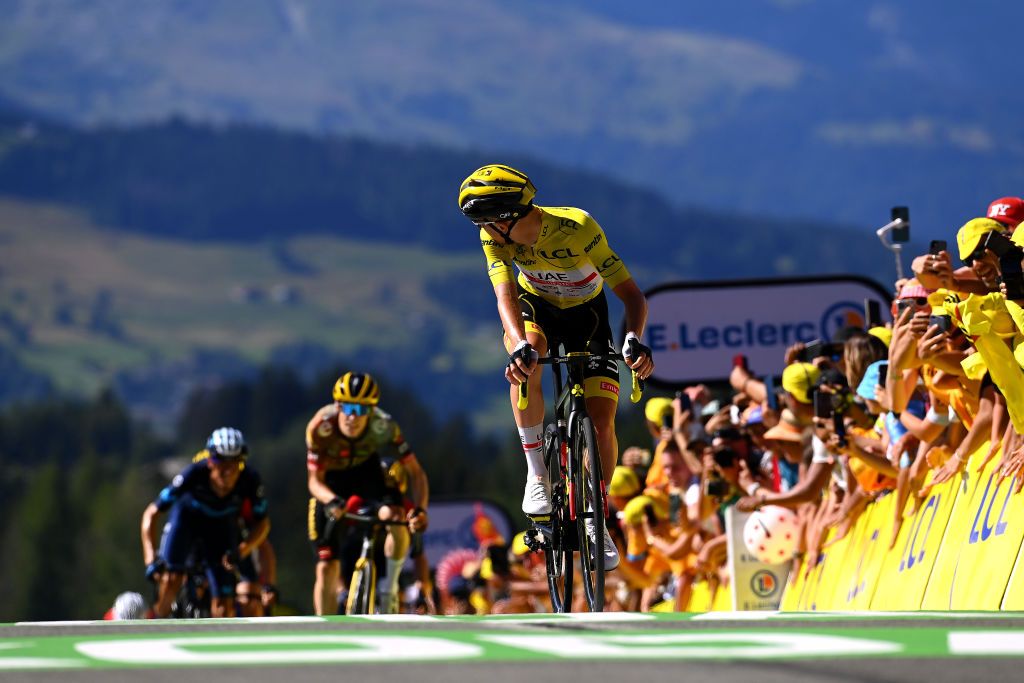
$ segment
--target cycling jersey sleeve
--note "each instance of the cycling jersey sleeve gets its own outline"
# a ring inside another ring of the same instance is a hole
[[[193,488],[200,479],[200,476],[207,466],[203,463],[191,465],[173,479],[170,485],[162,489],[154,503],[159,511],[163,512],[172,507],[182,496]]]
[[[307,425],[306,434],[307,458],[307,470],[312,471],[323,469],[323,460],[326,455],[323,444],[325,440],[334,434],[335,429],[331,417],[320,410]]]
[[[492,239],[487,232],[480,229],[480,240],[488,265],[488,275],[492,284],[496,286],[501,283],[515,283],[515,274],[512,264],[513,250],[511,245],[503,245]]]
[[[629,271],[621,260],[610,247],[605,234],[599,224],[588,214],[580,229],[581,241],[586,245],[585,250],[590,261],[608,286],[613,288],[631,278]]]
[[[250,502],[251,508],[251,517],[254,522],[260,521],[267,516],[268,504],[260,475],[255,470],[247,469],[242,472],[246,477],[246,486],[244,494],[245,498]]]
[[[398,455],[399,460],[403,460],[413,454],[411,447],[405,440],[400,428],[397,423],[393,423],[393,430],[392,444]]]

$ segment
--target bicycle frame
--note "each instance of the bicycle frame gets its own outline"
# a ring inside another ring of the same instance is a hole
[[[533,518],[533,527],[543,539],[533,536],[529,547],[544,550],[548,567],[549,591],[555,611],[570,611],[572,589],[571,569],[555,569],[572,557],[573,549],[566,544],[572,529],[576,529],[576,548],[580,555],[587,601],[593,611],[602,611],[604,586],[603,547],[604,524],[608,514],[608,502],[594,427],[587,411],[584,387],[585,366],[589,363],[623,359],[616,354],[596,354],[585,351],[546,356],[537,362],[552,366],[555,427],[553,436],[559,443],[557,470],[549,460],[549,468],[559,473],[552,478],[552,505],[567,505],[568,519],[554,509],[548,525],[541,524],[542,518]],[[528,402],[528,387],[524,382],[519,389],[519,409],[526,409]],[[631,398],[634,403],[639,400],[642,387],[634,371]],[[585,536],[596,534],[598,539],[595,543],[592,560]],[[564,384],[559,365],[567,365]],[[584,448],[591,465],[587,465],[581,452]],[[565,483],[564,502],[559,487]],[[547,459],[556,455],[545,450]]]
[[[346,520],[357,523],[362,529],[363,535],[361,553],[354,566],[349,584],[349,594],[346,603],[346,613],[354,613],[352,609],[359,601],[363,602],[364,613],[370,614],[376,599],[376,568],[375,559],[377,546],[386,526],[409,526],[406,520],[381,520],[377,515],[381,505],[374,505],[364,514],[345,512],[339,520],[330,520],[329,525],[336,521]],[[369,578],[365,583],[369,595],[359,595],[363,577],[368,572]]]
[[[555,420],[560,440],[564,450],[569,441],[570,426],[577,415],[587,415],[583,383],[583,360],[606,360],[617,356],[596,356],[587,352],[569,352],[562,356],[554,356],[544,360],[552,366],[553,386],[555,399],[554,410]],[[568,476],[568,495],[570,519],[576,521],[578,514],[589,515],[576,509],[576,498],[573,490],[576,468],[582,466],[577,457],[569,458],[562,452],[562,466],[566,469]],[[567,378],[563,386],[562,375],[559,366],[566,365]],[[607,515],[607,499],[602,490],[605,517]]]

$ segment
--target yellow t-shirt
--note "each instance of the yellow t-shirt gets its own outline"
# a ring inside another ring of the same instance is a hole
[[[543,223],[537,242],[531,246],[515,244],[506,245],[494,240],[482,228],[480,234],[481,243],[488,263],[488,274],[493,284],[516,281],[512,263],[519,269],[518,282],[523,288],[560,308],[567,308],[589,301],[599,294],[605,281],[612,288],[631,278],[625,265],[609,246],[605,235],[599,224],[586,211],[568,207],[540,207]]]

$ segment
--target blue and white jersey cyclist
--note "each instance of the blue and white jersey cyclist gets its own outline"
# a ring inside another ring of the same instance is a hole
[[[217,617],[235,616],[234,599],[238,563],[262,543],[270,528],[261,476],[252,468],[246,466],[248,449],[241,431],[224,426],[214,431],[196,461],[176,476],[144,511],[141,524],[143,555],[147,578],[157,582],[159,593],[152,610],[157,618],[166,617],[185,578],[186,566],[191,557],[204,565],[211,592],[211,615]],[[251,524],[249,536],[239,541],[239,518],[243,507],[251,511]],[[156,544],[158,520],[165,513],[169,513],[158,550]]]

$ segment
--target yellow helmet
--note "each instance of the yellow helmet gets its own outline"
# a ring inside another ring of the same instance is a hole
[[[520,218],[530,211],[536,192],[534,185],[524,173],[505,165],[493,164],[479,168],[464,180],[460,187],[458,201],[461,212],[475,222],[491,222],[501,220],[514,220]]]
[[[380,390],[378,384],[369,374],[354,372],[348,372],[338,379],[333,388],[333,397],[335,401],[343,403],[352,403],[373,406],[377,405],[380,397]]]

